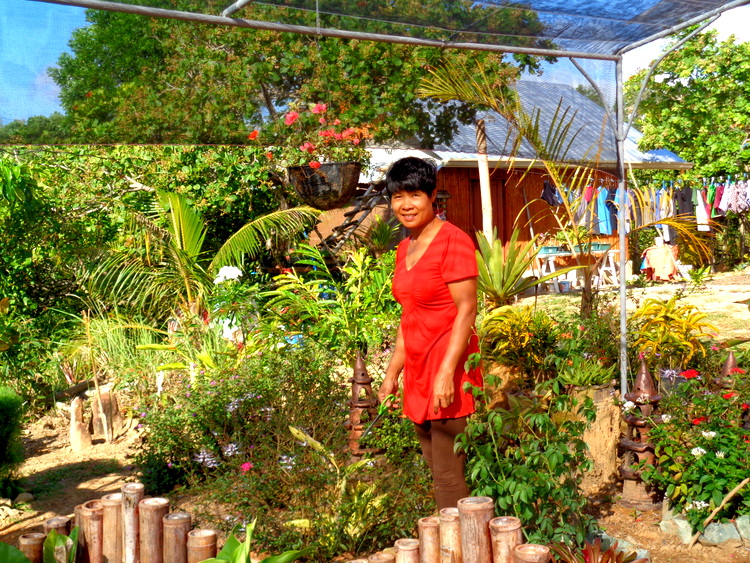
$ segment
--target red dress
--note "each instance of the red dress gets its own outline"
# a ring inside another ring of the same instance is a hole
[[[411,238],[406,239],[398,245],[392,295],[402,306],[401,328],[405,347],[404,384],[404,414],[416,423],[439,419],[464,417],[474,412],[474,401],[471,393],[463,390],[465,381],[479,387],[482,381],[479,369],[475,368],[468,373],[463,369],[468,355],[479,351],[477,336],[473,331],[466,351],[458,363],[454,378],[454,402],[446,408],[440,408],[436,414],[432,406],[434,379],[447,350],[451,331],[457,311],[447,283],[478,276],[474,245],[468,235],[450,223],[444,223],[422,256],[409,271],[406,267],[406,254]]]

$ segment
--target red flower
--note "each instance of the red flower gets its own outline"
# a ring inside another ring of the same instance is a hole
[[[691,370],[687,370],[680,373],[680,376],[684,377],[685,379],[689,379],[697,377],[699,374],[698,370],[693,369],[689,369]]]
[[[266,156],[269,160],[273,158],[273,154],[272,152],[268,152],[267,151]]]
[[[324,113],[327,109],[327,105],[325,104],[319,103],[314,105],[310,111],[314,114]]]
[[[356,145],[360,144],[360,139],[358,138],[356,138],[352,140],[352,144]]]
[[[248,135],[248,139],[253,140],[255,140],[258,136],[259,133],[258,130],[254,130]]]
[[[741,406],[741,407],[743,410],[747,410],[750,409],[750,404],[746,403],[742,403]]]
[[[735,392],[728,392],[722,395],[724,399],[730,399],[739,395]]]
[[[320,124],[325,125],[326,123],[326,121],[324,117],[320,117],[318,121],[319,121]]]
[[[747,372],[743,369],[738,367],[735,367],[730,369],[730,373],[741,374],[743,374]]]
[[[311,154],[315,151],[315,147],[312,143],[308,142],[306,142],[298,148],[302,151],[310,153]]]
[[[341,123],[341,121],[339,119],[335,119],[333,123],[335,125],[340,125]]]
[[[321,163],[319,161],[313,160],[308,163],[309,167],[313,169],[317,169],[321,167]]]
[[[85,97],[90,98],[93,94],[94,93],[90,91],[86,93]]]
[[[708,419],[706,416],[702,416],[693,419],[692,422],[693,425],[698,425],[704,422]]]
[[[299,113],[295,111],[289,111],[285,116],[284,123],[287,125],[292,125],[299,117]]]

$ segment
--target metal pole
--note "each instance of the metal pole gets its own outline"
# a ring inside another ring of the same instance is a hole
[[[140,15],[215,25],[293,33],[299,34],[400,44],[482,51],[525,54],[546,57],[574,57],[586,59],[616,61],[618,55],[566,51],[560,50],[475,43],[454,42],[381,34],[347,31],[335,29],[283,24],[210,15],[97,0],[31,0],[41,2]]]
[[[616,63],[616,120],[617,124],[616,137],[616,149],[619,205],[618,206],[619,264],[620,329],[620,382],[621,398],[627,393],[627,309],[626,281],[627,275],[626,269],[627,263],[626,212],[627,208],[626,201],[627,196],[625,181],[624,152],[625,133],[624,114],[624,94],[622,61],[621,57]]]

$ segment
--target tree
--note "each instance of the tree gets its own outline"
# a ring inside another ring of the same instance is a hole
[[[662,61],[650,81],[639,108],[639,116],[634,124],[645,134],[640,144],[643,149],[667,148],[696,165],[688,174],[693,177],[726,175],[744,171],[750,160],[750,43],[737,43],[733,36],[724,42],[718,42],[715,32],[706,32],[696,36]],[[631,107],[646,71],[642,70],[626,82],[626,99]]]
[[[424,147],[451,137],[457,121],[469,122],[475,111],[465,104],[442,105],[416,98],[416,86],[429,69],[446,62],[482,63],[484,67],[501,74],[517,73],[519,66],[534,67],[535,59],[519,56],[515,64],[504,62],[499,54],[468,52],[230,28],[223,28],[114,13],[89,12],[90,27],[75,32],[70,44],[73,55],[62,55],[57,68],[49,72],[61,88],[61,101],[72,121],[73,134],[79,141],[126,142],[246,143],[249,130],[266,125],[292,99],[328,103],[344,121],[354,126],[370,124],[376,140],[418,138]],[[504,32],[520,26],[528,32],[538,25],[535,16],[504,22]],[[314,14],[302,13],[294,23],[315,25]],[[191,2],[172,0],[176,8],[187,9]],[[424,9],[421,3],[412,3],[408,9],[416,13]],[[503,21],[502,10],[493,14],[493,21]]]

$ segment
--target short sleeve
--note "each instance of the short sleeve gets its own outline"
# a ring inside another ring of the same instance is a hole
[[[471,238],[465,233],[451,224],[451,231],[446,239],[446,243],[441,264],[441,274],[444,282],[449,283],[478,276],[475,248]],[[450,226],[445,224],[444,228]]]

